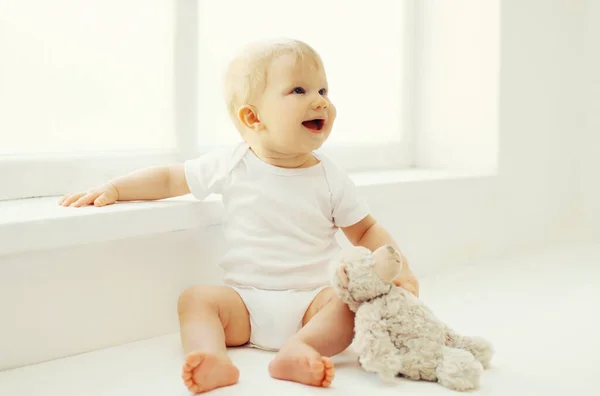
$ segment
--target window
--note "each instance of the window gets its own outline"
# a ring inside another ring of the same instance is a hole
[[[55,195],[91,186],[139,167],[189,158],[213,147],[232,144],[241,139],[226,114],[220,84],[225,65],[239,45],[251,40],[276,36],[294,37],[310,43],[323,57],[327,71],[332,99],[338,109],[338,117],[331,137],[324,149],[348,169],[408,166],[411,162],[408,98],[411,94],[410,78],[412,14],[409,1],[372,0],[368,5],[354,2],[306,0],[300,4],[271,0],[242,1],[238,0],[201,1],[135,0],[79,1],[75,0],[35,1],[3,0],[0,6],[0,199]]]
[[[111,150],[174,149],[172,74],[173,70],[173,11],[169,1],[157,0],[127,0],[80,1],[76,0],[32,1],[7,0],[0,3],[0,111],[1,155],[85,152]]]
[[[324,61],[329,81],[329,96],[337,107],[338,117],[328,144],[362,145],[366,143],[385,144],[401,142],[403,129],[401,112],[405,55],[404,32],[406,28],[404,2],[381,0],[370,1],[367,8],[363,2],[304,0],[291,6],[288,2],[277,0],[256,0],[249,2],[234,0],[200,1],[199,20],[200,65],[202,72],[199,81],[199,91],[202,98],[198,113],[209,131],[213,134],[211,141],[221,144],[227,144],[239,139],[221,102],[220,77],[228,61],[243,42],[279,36],[292,37],[305,41],[319,52]]]

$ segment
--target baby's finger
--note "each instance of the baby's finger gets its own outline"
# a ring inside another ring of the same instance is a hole
[[[65,197],[62,203],[62,206],[69,206],[83,195],[85,195],[81,193],[76,193],[78,194],[71,194]]]
[[[78,207],[91,204],[95,199],[98,195],[97,193],[91,193],[91,192],[86,194],[81,197],[74,203],[70,206],[77,207]]]
[[[413,285],[411,284],[407,286],[407,290],[412,294],[418,297],[419,295],[417,288]]]
[[[70,196],[69,194],[65,195],[64,195],[59,202],[59,205],[64,206],[65,206],[66,203]]]
[[[416,288],[412,284],[408,283],[405,283],[400,286],[412,294],[418,297],[418,293]]]
[[[110,201],[109,200],[107,196],[106,193],[104,193],[94,200],[94,205],[98,207],[104,206],[110,204],[114,203]]]

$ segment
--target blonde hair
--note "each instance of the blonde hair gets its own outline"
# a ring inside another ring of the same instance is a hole
[[[239,108],[246,104],[250,104],[258,98],[265,90],[267,81],[267,70],[272,61],[283,55],[290,54],[295,55],[298,61],[302,61],[307,58],[316,62],[318,67],[322,67],[322,62],[318,53],[309,45],[299,40],[283,38],[271,40],[254,42],[244,47],[231,61],[225,75],[223,87],[227,110],[237,128],[241,132],[241,126],[239,122],[237,113]]]

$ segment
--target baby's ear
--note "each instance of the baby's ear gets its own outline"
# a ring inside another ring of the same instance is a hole
[[[380,279],[386,282],[391,282],[400,272],[402,268],[402,257],[396,249],[389,245],[386,245],[379,248],[373,253],[374,267],[375,272]]]
[[[345,288],[347,288],[349,284],[349,279],[347,275],[346,266],[345,264],[341,264],[338,268],[337,271],[337,275],[341,285]]]
[[[257,109],[253,106],[249,105],[243,105],[238,111],[238,121],[243,125],[248,128],[252,130],[258,131],[263,129],[263,125],[260,120],[257,113]]]

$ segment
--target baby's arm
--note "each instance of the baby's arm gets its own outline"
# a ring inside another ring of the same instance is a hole
[[[400,254],[402,258],[402,271],[394,281],[395,284],[418,296],[419,292],[419,283],[411,270],[407,259],[401,252],[394,240],[387,230],[376,222],[376,221],[370,214],[362,220],[355,224],[348,227],[343,227],[342,230],[350,242],[354,245],[362,246],[374,251],[380,247],[386,245],[394,246]]]
[[[183,163],[140,169],[88,190],[64,196],[59,202],[60,205],[77,207],[92,204],[96,206],[103,206],[112,204],[117,201],[146,200],[154,200],[184,195],[190,192],[186,179]]]

